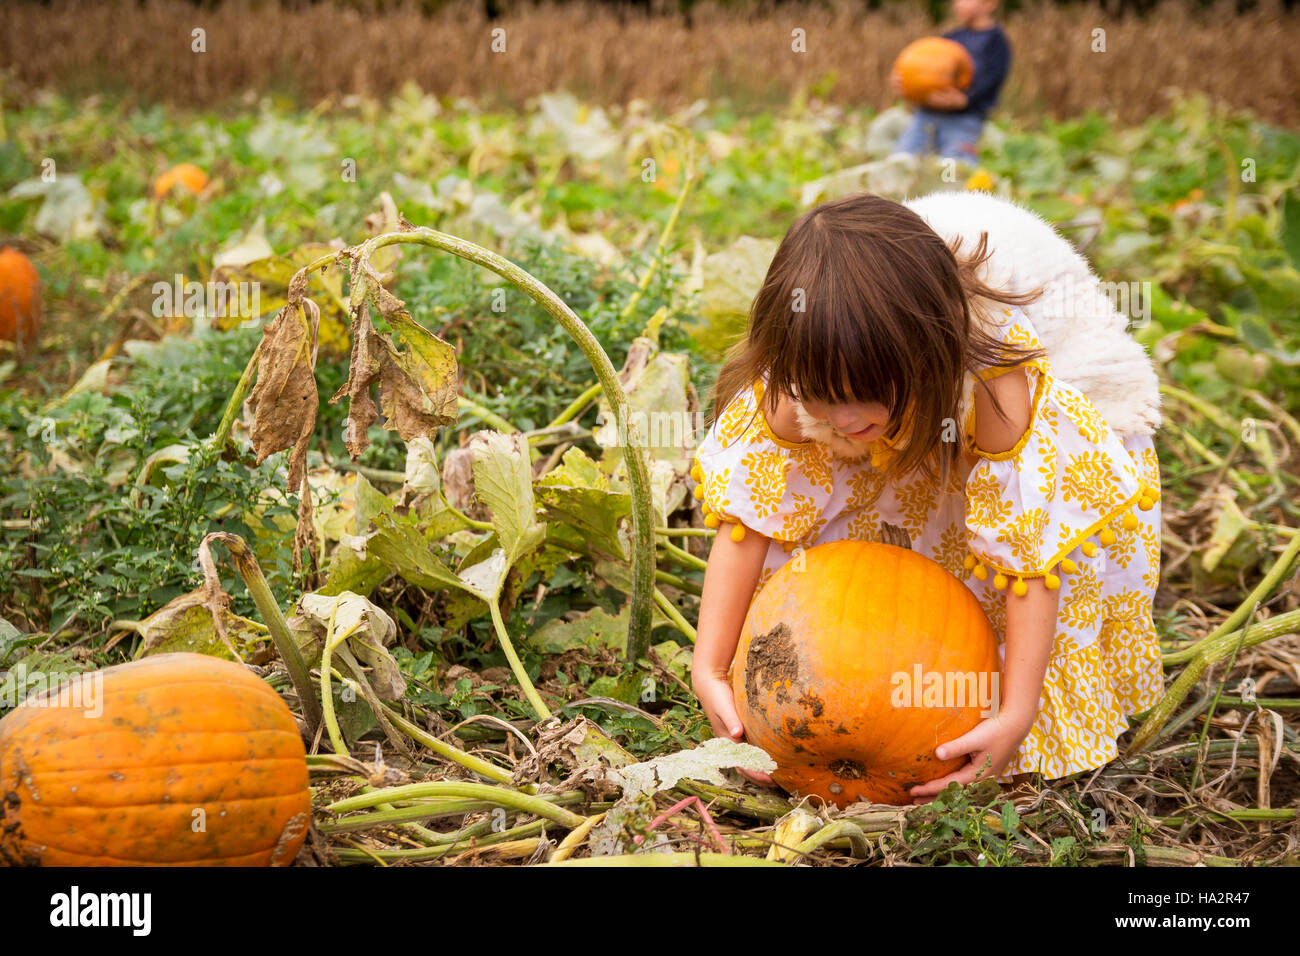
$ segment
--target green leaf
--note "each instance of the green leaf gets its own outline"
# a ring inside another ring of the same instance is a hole
[[[415,526],[413,520],[388,513],[381,513],[371,518],[375,530],[365,537],[364,544],[367,554],[376,556],[401,577],[411,583],[428,590],[438,590],[446,588],[464,589],[466,583],[450,571],[429,550],[428,542]]]
[[[612,489],[608,476],[579,448],[570,448],[564,454],[561,464],[539,479],[536,486],[536,493],[547,521],[563,523],[578,529],[586,543],[618,560],[626,561],[628,557],[618,536],[619,520],[630,513],[630,494]]]
[[[556,619],[529,634],[526,640],[533,649],[543,653],[559,653],[576,648],[595,650],[602,647],[621,649],[626,644],[630,610],[626,604],[619,614],[613,615],[598,607],[579,614],[569,620]]]
[[[1001,824],[1005,833],[1010,834],[1019,828],[1019,816],[1016,809],[1013,804],[1008,801],[1003,803],[1001,811]]]
[[[538,546],[546,535],[546,525],[536,521],[530,462],[526,438],[520,433],[506,434],[490,430],[476,433],[469,444],[472,451],[475,494],[490,510],[491,522],[500,545],[500,556],[494,551],[480,567],[463,568],[459,574],[474,593],[486,598],[496,597],[507,572],[520,556]]]

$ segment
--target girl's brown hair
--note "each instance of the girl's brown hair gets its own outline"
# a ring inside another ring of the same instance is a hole
[[[747,336],[729,349],[710,397],[712,419],[765,372],[770,376],[759,407],[772,417],[777,394],[830,403],[879,402],[891,410],[888,438],[899,452],[888,468],[895,475],[917,470],[946,482],[960,448],[958,441],[941,442],[946,422],[956,422],[965,371],[987,366],[1010,367],[1042,354],[1041,350],[1015,350],[972,323],[970,299],[977,296],[1010,305],[1024,305],[1042,294],[1041,288],[1022,293],[993,289],[977,278],[978,268],[991,256],[986,232],[968,257],[951,248],[910,208],[878,196],[858,194],[822,203],[799,217],[781,241],[751,309]]]

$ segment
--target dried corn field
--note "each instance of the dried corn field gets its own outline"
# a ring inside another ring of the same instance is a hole
[[[885,78],[896,51],[919,35],[937,32],[921,9],[868,11],[843,2],[831,8],[787,6],[749,17],[707,2],[694,8],[689,30],[681,17],[620,18],[600,4],[529,5],[499,20],[488,21],[479,2],[455,2],[428,18],[414,5],[369,15],[330,3],[295,9],[249,2],[227,2],[209,11],[178,0],[142,3],[9,3],[0,8],[0,63],[20,84],[103,91],[130,90],[142,97],[195,107],[254,92],[285,91],[310,102],[350,94],[383,96],[412,80],[436,95],[471,96],[480,102],[519,105],[529,97],[562,87],[604,105],[643,97],[668,109],[705,97],[729,96],[755,102],[783,101],[800,89],[844,105],[886,107],[892,100]],[[1232,108],[1249,110],[1266,121],[1293,126],[1300,117],[1300,80],[1291,60],[1300,32],[1300,16],[1273,1],[1245,14],[1226,4],[1206,10],[1166,2],[1148,19],[1111,17],[1095,6],[1034,6],[1004,19],[1015,57],[1002,108],[1027,120],[1075,115],[1095,108],[1131,122],[1165,110],[1170,98],[1199,91]],[[494,53],[492,30],[504,28],[505,51]],[[807,52],[795,52],[801,37]]]

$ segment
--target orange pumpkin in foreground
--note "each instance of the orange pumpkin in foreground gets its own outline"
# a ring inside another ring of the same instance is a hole
[[[155,196],[160,199],[165,198],[177,184],[184,186],[188,191],[196,195],[202,192],[207,186],[209,182],[209,177],[203,169],[191,163],[181,163],[166,171],[156,179],[153,185]]]
[[[293,716],[276,691],[239,664],[189,652],[156,655],[83,675],[17,707],[0,722],[0,862],[11,865],[80,866],[172,865],[290,865],[303,843],[311,815],[305,749]]]
[[[897,57],[893,69],[898,74],[903,94],[910,101],[921,105],[930,93],[951,86],[964,91],[970,84],[974,73],[974,63],[967,49],[956,41],[941,37],[925,37],[906,46]]]
[[[917,553],[892,545],[845,540],[813,547],[779,567],[754,598],[743,626],[733,667],[732,686],[746,741],[767,751],[779,766],[770,776],[785,790],[818,797],[842,807],[857,800],[898,805],[911,804],[908,788],[956,771],[968,758],[938,761],[934,748],[973,729],[1000,699],[1000,668],[994,631],[973,593],[941,565]]]
[[[37,271],[28,257],[19,250],[6,246],[0,250],[0,340],[16,342],[20,347],[34,343],[39,330],[42,310],[40,280]]]

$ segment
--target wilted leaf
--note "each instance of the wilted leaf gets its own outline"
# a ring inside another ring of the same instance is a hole
[[[210,278],[213,283],[252,285],[257,289],[256,308],[244,309],[244,302],[251,297],[237,295],[238,286],[226,292],[225,302],[234,308],[217,308],[218,314],[211,317],[217,328],[228,329],[247,321],[277,312],[287,303],[289,286],[293,277],[301,268],[342,246],[307,242],[283,256],[273,256],[241,264],[226,264],[214,269]],[[348,353],[348,300],[343,290],[343,270],[335,267],[313,272],[310,277],[313,296],[322,313],[318,337],[320,351],[340,359]]]
[[[1249,526],[1247,519],[1238,506],[1231,491],[1225,487],[1221,487],[1215,495],[1217,516],[1211,538],[1201,556],[1202,567],[1208,572],[1213,572],[1241,534],[1247,530]]]
[[[395,660],[387,648],[395,643],[397,638],[396,625],[385,612],[360,595],[345,591],[338,595],[304,594],[299,598],[294,616],[289,619],[290,627],[306,654],[309,639],[314,647],[310,656],[319,657],[332,615],[334,620],[333,637],[347,633],[346,643],[360,662],[370,668],[368,680],[377,695],[384,700],[397,700],[405,693],[406,683]]]
[[[200,548],[198,558],[204,573],[204,583],[200,588],[175,598],[140,624],[137,630],[144,639],[137,657],[176,651],[189,651],[241,662],[253,644],[265,644],[269,639],[269,632],[265,626],[231,613],[228,608],[232,597],[221,588],[219,576],[205,541]]]
[[[369,445],[368,430],[378,417],[369,393],[372,386],[378,385],[385,429],[395,430],[406,443],[419,436],[433,437],[439,427],[457,422],[458,373],[454,347],[421,327],[407,313],[401,301],[379,286],[375,291],[384,320],[393,332],[380,334],[370,319],[368,305],[363,301],[358,307],[352,323],[352,350],[349,380],[331,399],[331,404],[346,395],[350,401],[345,442],[354,461]]]
[[[77,173],[61,172],[52,182],[38,178],[29,179],[17,184],[8,192],[9,198],[24,199],[40,197],[43,201],[32,224],[34,231],[63,243],[80,239],[94,239],[104,226],[100,205],[93,200]]]
[[[626,434],[622,433],[607,401],[601,397],[599,418],[601,425],[593,437],[595,441],[606,449],[605,460],[611,463],[621,460],[623,446],[634,438],[650,457],[667,460],[684,473],[689,467],[691,452],[697,442],[693,392],[690,385],[689,357],[684,354],[658,351],[648,339],[642,337],[635,340],[620,376],[628,401]]]
[[[435,446],[429,438],[420,436],[407,443],[407,453],[405,463],[405,476],[404,489],[413,494],[437,493],[440,488],[440,478]]]
[[[265,329],[258,356],[257,379],[249,399],[253,418],[250,430],[250,438],[259,463],[271,454],[292,447],[288,465],[288,488],[295,491],[300,487],[308,444],[314,430],[318,400],[314,372],[316,357],[316,335],[320,312],[310,300],[304,298],[302,306],[288,304]]]
[[[264,260],[274,256],[274,252],[265,236],[265,218],[260,215],[254,225],[239,239],[223,248],[214,255],[212,264],[214,272],[223,267],[233,267],[244,266],[259,260]]]
[[[202,593],[197,591],[177,598],[142,622],[144,643],[139,656],[177,652],[192,652],[229,660],[242,660],[270,643],[269,631],[264,625],[237,615],[222,607],[215,612],[220,615],[226,634],[238,653],[233,655],[221,638],[214,620],[214,610],[194,598]]]
[[[753,301],[762,284],[779,243],[776,239],[741,236],[726,249],[706,256],[702,268],[702,284],[697,311],[704,321],[686,326],[692,337],[703,349],[720,355],[744,333]]]
[[[683,777],[725,786],[727,781],[720,771],[724,768],[741,768],[758,771],[776,770],[776,762],[764,751],[752,745],[721,738],[711,738],[698,747],[659,757],[613,771],[622,780],[625,796],[653,793],[674,787]]]

